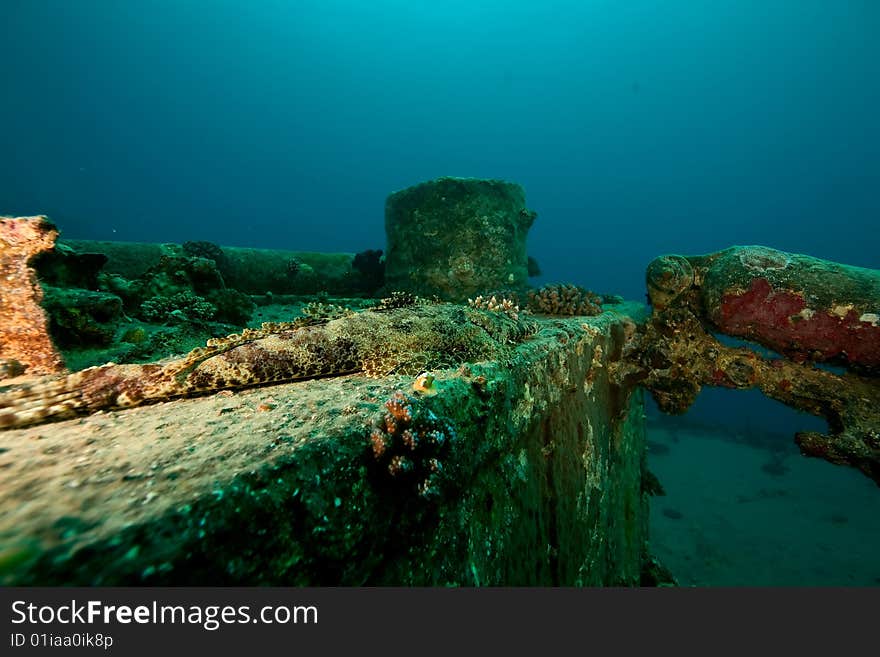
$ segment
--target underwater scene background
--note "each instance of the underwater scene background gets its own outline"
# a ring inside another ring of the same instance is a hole
[[[593,1],[355,2],[342,0],[150,2],[7,0],[0,4],[0,66],[5,96],[0,112],[0,213],[50,215],[66,238],[155,242],[206,240],[226,245],[351,252],[384,248],[384,202],[389,193],[441,175],[498,178],[523,184],[529,206],[538,212],[527,247],[542,269],[537,283],[564,281],[642,301],[645,267],[657,254],[714,252],[733,244],[758,244],[869,268],[880,267],[880,45],[880,4],[866,0]],[[672,419],[649,409],[649,462],[668,493],[652,506],[652,544],[682,584],[880,584],[880,498],[874,485],[855,471],[801,458],[790,437],[794,428],[822,429],[823,423],[747,392],[705,390],[687,416]]]

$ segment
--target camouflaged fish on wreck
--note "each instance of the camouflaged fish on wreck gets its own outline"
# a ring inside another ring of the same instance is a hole
[[[181,358],[153,364],[107,364],[66,375],[50,376],[20,385],[0,388],[0,427],[9,428],[68,418],[101,410],[129,408],[155,402],[209,394],[217,391],[358,373],[379,377],[393,373],[416,374],[424,370],[453,367],[466,362],[503,359],[509,348],[537,330],[537,325],[521,316],[513,319],[509,313],[425,301],[403,292],[382,300],[374,309],[357,313],[334,309],[343,316],[333,319],[310,317],[290,323],[264,324],[261,329],[246,329],[242,333],[215,340]]]

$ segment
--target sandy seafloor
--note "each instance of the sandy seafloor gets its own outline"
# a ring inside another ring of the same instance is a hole
[[[662,483],[667,495],[651,498],[651,544],[653,553],[672,571],[681,586],[880,586],[880,487],[856,470],[801,455],[791,436],[781,436],[778,443],[759,444],[724,430],[713,432],[710,427],[682,426],[664,417],[649,420],[649,467]]]

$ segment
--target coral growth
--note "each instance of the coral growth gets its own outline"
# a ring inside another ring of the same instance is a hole
[[[183,291],[190,291],[197,296],[205,296],[211,291],[225,289],[225,284],[222,276],[213,260],[205,258],[163,255],[156,264],[145,272],[133,285],[133,291],[141,302],[155,296],[168,296]]]
[[[568,284],[560,284],[558,285],[546,285],[538,290],[529,292],[527,309],[537,314],[569,316],[582,315],[596,315],[602,312],[601,306],[602,298],[598,295],[579,286]]]
[[[398,390],[384,404],[385,411],[374,420],[369,434],[370,452],[373,459],[394,483],[410,490],[425,498],[430,498],[440,494],[443,481],[443,470],[442,459],[449,445],[456,437],[453,427],[417,401]]]
[[[215,243],[207,241],[187,241],[182,244],[182,249],[185,254],[192,257],[208,259],[214,261],[217,268],[225,277],[229,271],[229,260],[221,247]]]
[[[495,312],[501,312],[516,320],[519,318],[520,309],[516,302],[512,299],[503,297],[499,299],[494,295],[487,298],[478,295],[475,299],[468,299],[468,305],[473,308]]]
[[[218,309],[202,297],[188,292],[179,292],[168,296],[154,296],[141,304],[139,314],[145,321],[160,323],[203,322],[213,319]]]
[[[104,286],[122,297],[129,312],[147,321],[162,323],[203,323],[209,321],[226,322],[241,326],[250,321],[255,305],[249,296],[235,289],[226,287],[215,259],[195,256],[171,256],[165,255],[141,277],[133,282],[117,277],[105,277]],[[194,242],[187,243],[190,252],[198,252],[221,257],[210,248],[212,243]]]

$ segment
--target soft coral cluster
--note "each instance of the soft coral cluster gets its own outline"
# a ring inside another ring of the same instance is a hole
[[[562,284],[558,285],[546,285],[538,290],[528,292],[528,308],[532,313],[551,315],[597,315],[601,313],[602,297],[582,287],[570,284]]]
[[[443,469],[441,458],[449,443],[455,439],[455,430],[428,409],[421,406],[417,401],[398,390],[384,404],[385,411],[374,420],[369,437],[372,456],[376,462],[394,481],[412,489],[422,497],[429,498],[439,494]]]

